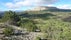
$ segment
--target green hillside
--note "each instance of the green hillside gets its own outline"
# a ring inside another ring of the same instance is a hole
[[[27,16],[25,16],[21,15],[25,18],[29,18],[27,19],[35,20],[33,21],[37,23],[34,25],[38,26],[36,27],[42,31],[40,32],[47,33],[47,39],[49,39],[49,38],[53,40],[71,40],[71,34],[70,36],[71,30],[71,12],[57,12],[43,11],[36,11],[38,12],[35,11],[33,12],[27,12],[27,15],[26,13]]]
[[[34,32],[37,33],[37,32],[40,33],[40,35],[37,36],[36,38],[36,40],[40,40],[42,36],[44,38],[48,40],[71,40],[71,12],[29,11],[28,12],[21,12],[21,14],[19,14],[15,12],[9,11],[8,12],[5,12],[4,16],[2,17],[0,22],[2,22],[8,24],[8,25],[13,25],[24,29],[24,28],[27,29],[26,31],[28,31],[28,32]],[[7,28],[7,32],[6,31],[4,31],[4,34],[6,32],[7,35],[9,34],[9,32]],[[41,34],[45,34],[43,36]],[[13,32],[10,32],[10,34]],[[39,30],[38,32],[37,30]],[[8,32],[8,34],[7,33]],[[6,30],[6,29],[5,29]],[[10,35],[9,35],[10,36]]]

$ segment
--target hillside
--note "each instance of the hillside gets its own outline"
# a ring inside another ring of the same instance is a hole
[[[53,12],[58,11],[69,12],[71,12],[71,10],[69,9],[60,9],[56,7],[52,7],[46,6],[38,6],[31,9],[25,11],[44,11],[42,10],[47,11],[55,11]]]
[[[5,12],[3,17],[1,18],[0,19],[0,30],[1,28],[0,32],[1,30],[0,35],[1,38],[0,39],[5,40],[5,39],[10,40],[44,40],[42,39],[49,40],[66,40],[64,39],[69,40],[71,40],[71,34],[70,36],[71,32],[71,12],[58,12],[54,11],[56,12],[51,12],[47,10],[43,10],[45,11],[42,10],[40,11],[35,11],[21,12],[15,12],[11,11]],[[50,8],[53,9],[58,9],[56,8]]]

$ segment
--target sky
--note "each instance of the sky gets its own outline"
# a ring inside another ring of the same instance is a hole
[[[45,6],[56,7],[62,9],[71,9],[71,0],[0,0],[0,11],[4,11],[13,10],[27,10],[33,8],[37,6]]]

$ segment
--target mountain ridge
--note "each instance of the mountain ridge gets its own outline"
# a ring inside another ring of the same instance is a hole
[[[41,11],[45,10],[48,11],[46,10],[51,11],[66,11],[71,12],[71,9],[62,9],[55,7],[43,6],[37,6],[39,7],[35,7],[31,9],[25,11]]]

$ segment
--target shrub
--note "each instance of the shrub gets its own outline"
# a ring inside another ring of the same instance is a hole
[[[9,35],[13,34],[13,29],[10,27],[6,27],[8,28],[5,28],[3,32],[6,36],[11,36]]]

